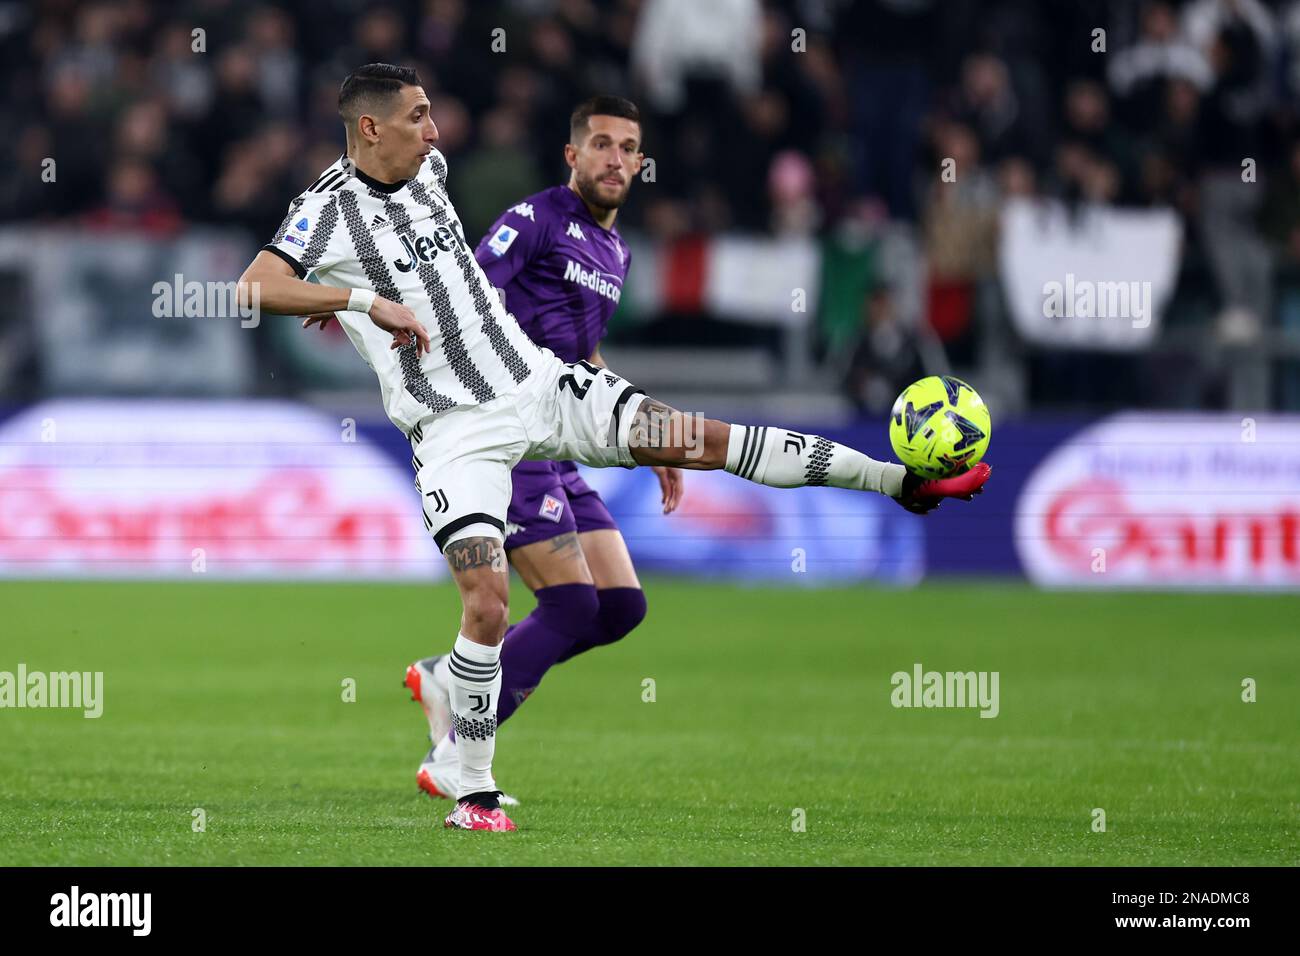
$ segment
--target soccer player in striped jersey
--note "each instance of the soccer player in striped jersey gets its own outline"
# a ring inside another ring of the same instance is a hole
[[[984,463],[956,478],[930,482],[842,445],[775,427],[744,426],[683,414],[648,396],[613,372],[584,361],[569,363],[531,341],[503,305],[467,244],[447,191],[447,163],[434,146],[438,135],[424,90],[413,69],[373,63],[351,73],[340,88],[339,107],[347,135],[347,152],[291,203],[282,226],[240,277],[241,304],[257,301],[270,313],[314,316],[334,312],[360,355],[376,373],[388,418],[410,438],[426,528],[448,561],[464,610],[449,656],[448,705],[460,770],[455,806],[444,822],[447,827],[476,830],[515,830],[501,807],[492,769],[501,685],[500,653],[508,615],[508,569],[503,544],[512,489],[510,471],[521,460],[574,460],[597,467],[638,465],[726,470],[752,481],[778,487],[829,485],[887,494],[911,511],[926,512],[947,497],[968,498],[980,491],[990,471]],[[628,178],[639,168],[639,154],[625,159]]]
[[[532,340],[567,362],[585,361],[604,368],[598,345],[618,304],[630,262],[630,251],[614,224],[641,164],[639,110],[630,100],[599,95],[579,105],[572,114],[564,157],[571,170],[569,182],[527,197],[506,210],[479,243],[474,255],[491,283],[503,292],[506,306]],[[641,622],[648,606],[625,541],[598,493],[587,485],[574,462],[522,461],[512,471],[512,494],[504,544],[509,560],[538,601],[534,611],[507,629],[501,651],[502,687],[498,727],[536,690],[548,668],[586,651],[620,640]],[[454,734],[447,731],[448,659],[445,655],[414,662],[407,670],[407,684],[429,718],[433,745],[417,772],[417,785],[432,796],[453,796],[457,790],[459,769]],[[656,466],[665,514],[674,511],[683,493],[680,469]]]

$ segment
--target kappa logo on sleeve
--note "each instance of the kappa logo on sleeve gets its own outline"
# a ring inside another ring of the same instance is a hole
[[[488,242],[489,248],[498,256],[503,256],[518,235],[518,231],[506,225],[502,225]]]
[[[522,202],[512,207],[509,211],[519,216],[535,222],[534,208],[532,203]]]

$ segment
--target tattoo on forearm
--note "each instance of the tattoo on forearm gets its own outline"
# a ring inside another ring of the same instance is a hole
[[[691,462],[702,457],[704,453],[704,438],[707,419],[699,413],[683,413],[656,399],[647,397],[639,406],[630,426],[628,444],[631,448],[680,450],[685,460],[677,464],[691,468]]]
[[[462,571],[485,566],[496,568],[504,564],[504,553],[499,541],[489,537],[473,537],[455,541],[446,548],[445,555],[453,571]]]
[[[656,399],[648,397],[640,403],[629,431],[628,447],[633,448],[663,448],[667,446],[673,434],[673,417],[679,414],[676,410]]]

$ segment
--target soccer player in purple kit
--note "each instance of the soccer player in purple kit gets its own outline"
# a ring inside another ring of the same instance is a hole
[[[525,198],[505,212],[477,245],[475,257],[529,338],[567,362],[584,361],[603,368],[598,345],[619,302],[631,254],[614,222],[642,165],[640,118],[636,105],[618,96],[595,96],[574,110],[564,154],[571,171],[569,182]],[[514,468],[505,546],[510,563],[538,600],[535,610],[507,630],[501,653],[502,686],[497,721],[502,724],[537,687],[551,666],[624,637],[642,621],[648,607],[624,539],[597,492],[585,483],[575,462],[523,461]],[[433,744],[416,775],[419,787],[434,797],[455,795],[459,768],[454,739],[446,728],[447,662],[445,656],[418,661],[408,667],[406,683],[428,716]],[[677,468],[657,467],[666,515],[682,500],[682,474]]]

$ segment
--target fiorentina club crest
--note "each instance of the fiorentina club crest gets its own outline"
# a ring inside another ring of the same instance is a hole
[[[546,495],[539,511],[539,515],[558,523],[563,513],[564,503],[550,495]]]

